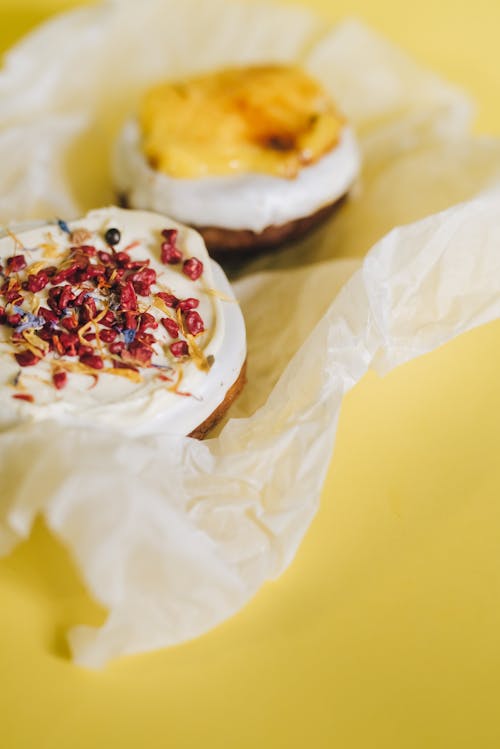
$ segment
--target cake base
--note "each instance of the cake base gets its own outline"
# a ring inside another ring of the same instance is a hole
[[[237,379],[227,392],[225,398],[213,412],[197,427],[187,436],[201,440],[205,438],[208,434],[223,418],[234,401],[241,392],[246,382],[246,360]]]
[[[332,216],[347,196],[345,195],[329,204],[324,206],[314,213],[307,216],[295,219],[281,225],[270,225],[260,232],[249,230],[235,230],[211,226],[193,226],[203,237],[210,254],[221,255],[235,253],[248,253],[269,250],[288,242],[297,240]]]
[[[214,226],[190,225],[201,234],[211,255],[216,257],[221,257],[240,254],[244,255],[262,251],[271,250],[287,242],[298,240],[331,217],[346,199],[347,194],[344,195],[310,215],[292,220],[281,225],[270,225],[260,232],[247,229],[237,230]],[[117,196],[119,206],[126,208],[131,208],[127,194],[122,193]]]

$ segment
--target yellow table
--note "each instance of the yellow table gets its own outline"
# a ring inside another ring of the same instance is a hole
[[[4,749],[156,748],[315,749],[431,749],[500,747],[500,468],[500,324],[495,323],[472,333],[382,379],[370,374],[348,397],[342,413],[334,460],[323,492],[322,507],[291,569],[277,582],[266,586],[247,609],[212,633],[188,645],[115,663],[102,673],[83,672],[70,664],[63,635],[69,625],[101,622],[103,615],[88,599],[66,554],[39,525],[32,539],[0,564],[0,746]],[[306,3],[332,19],[357,14],[436,70],[468,88],[480,103],[479,128],[500,134],[500,5],[497,0],[421,0],[413,5],[395,0],[310,0]],[[50,12],[75,4],[69,0],[1,0],[0,44],[4,47]]]

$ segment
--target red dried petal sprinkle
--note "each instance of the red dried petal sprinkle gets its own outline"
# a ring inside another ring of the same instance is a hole
[[[43,340],[47,342],[52,342],[52,334],[53,336],[52,324],[48,323],[42,328],[43,329],[37,331],[38,336]]]
[[[136,272],[129,277],[137,294],[144,296],[149,296],[151,292],[151,285],[156,282],[156,270],[149,268],[144,269]]]
[[[153,353],[150,347],[144,345],[140,342],[134,341],[129,346],[128,350],[133,360],[143,366],[149,366]],[[127,357],[123,356],[125,362]]]
[[[20,323],[22,319],[22,315],[17,313],[11,315],[7,315],[6,319],[6,323],[12,327],[16,327]]]
[[[165,240],[161,245],[161,259],[164,264],[179,264],[182,258],[182,253],[176,245],[176,242],[178,234],[178,230],[174,229],[167,229],[162,231],[162,235]]]
[[[46,272],[42,270],[39,273],[30,275],[26,282],[26,289],[33,293],[37,293],[44,289],[47,285],[49,281],[49,278]]]
[[[146,333],[141,333],[140,336],[138,335],[137,339],[139,342],[151,347],[152,346],[157,342],[157,341],[154,335]]]
[[[180,358],[188,355],[189,351],[188,345],[186,341],[176,341],[169,346],[171,352],[176,358]]]
[[[179,299],[172,294],[164,292],[159,292],[156,296],[161,299],[165,303],[167,307],[176,309],[179,304]]]
[[[121,309],[124,310],[133,311],[137,310],[137,299],[135,291],[131,282],[127,280],[123,285],[120,290],[120,297]]]
[[[56,313],[60,313],[61,311],[59,305],[59,301],[62,291],[62,287],[54,287],[49,290],[47,303],[50,308]]]
[[[58,305],[60,310],[64,310],[75,298],[76,296],[73,291],[70,285],[63,285],[58,301]]]
[[[20,306],[24,303],[24,298],[16,292],[13,291],[6,295],[6,301],[14,305]]]
[[[78,348],[78,355],[80,356],[91,355],[94,353],[94,349],[92,346],[88,346],[82,343],[79,343]]]
[[[94,246],[86,245],[82,245],[80,246],[71,248],[71,252],[76,253],[81,253],[86,255],[90,257],[96,255],[96,249]]]
[[[98,254],[99,259],[103,264],[108,265],[112,263],[113,262],[113,258],[112,254],[104,251],[99,251]]]
[[[120,266],[124,266],[129,263],[130,263],[131,259],[129,255],[125,252],[124,251],[116,253],[115,260]]]
[[[133,285],[135,290],[138,295],[146,297],[150,295],[151,293],[151,287],[148,285],[143,283],[137,282],[133,282]]]
[[[198,279],[202,274],[203,272],[203,264],[198,258],[192,257],[183,262],[183,271],[185,275],[194,281]]]
[[[161,321],[162,324],[172,338],[177,338],[179,334],[179,327],[176,321],[170,318],[162,318]]]
[[[78,307],[82,305],[90,291],[87,287],[77,294],[72,304],[72,306]]]
[[[128,311],[124,313],[125,323],[125,327],[130,330],[137,330],[137,316],[134,312]]]
[[[41,359],[40,357],[36,356],[31,350],[26,350],[15,354],[15,358],[20,367],[35,366]]]
[[[62,347],[64,351],[64,354],[71,357],[76,356],[80,353],[80,347],[81,345],[77,334],[70,332],[61,332],[59,336],[59,342]]]
[[[77,330],[79,326],[79,322],[77,317],[73,314],[68,316],[61,319],[60,325],[64,328],[69,331],[73,331]]]
[[[143,259],[145,260],[128,261],[130,262],[126,263],[124,267],[128,270],[137,270],[142,269],[150,265],[150,259]]]
[[[186,298],[188,299],[181,300],[178,305],[181,310],[185,312],[197,308],[199,305],[199,300],[194,298]]]
[[[11,257],[7,259],[6,263],[6,267],[8,272],[18,272],[26,268],[27,266],[26,260],[24,254],[20,254]]]
[[[38,311],[38,315],[44,318],[47,322],[52,323],[57,323],[58,319],[57,315],[51,310],[48,309],[43,307],[40,307]]]
[[[80,362],[85,365],[93,369],[99,370],[103,368],[104,364],[103,360],[100,356],[91,354],[89,353],[85,353],[79,357]]]
[[[110,344],[109,349],[110,353],[114,355],[118,355],[123,351],[125,347],[125,343],[122,341],[118,341]]]
[[[53,374],[53,382],[56,389],[61,390],[66,386],[67,382],[67,373],[64,371],[60,371]]]
[[[140,317],[139,330],[144,331],[149,328],[154,329],[158,328],[158,323],[153,315],[149,314],[151,313],[143,312]]]
[[[87,269],[82,273],[81,277],[81,281],[84,281],[90,279],[102,277],[106,276],[106,269],[104,265],[89,265]]]
[[[106,343],[110,343],[114,341],[117,335],[116,331],[109,328],[105,328],[107,329],[102,330],[99,332],[99,336],[102,341]]]
[[[25,401],[31,403],[35,402],[34,401],[34,397],[30,394],[24,393],[17,393],[19,394],[14,394],[12,397],[15,399]]]
[[[58,271],[51,279],[51,283],[55,285],[59,284],[67,280],[71,282],[76,282],[77,280],[78,271],[82,270],[81,266],[82,264],[81,262],[74,262],[68,267]],[[83,262],[84,268],[89,261],[85,258],[83,258]]]
[[[138,281],[151,285],[155,283],[157,279],[157,275],[155,270],[151,268],[144,268],[141,270],[139,270],[131,275],[129,279],[134,282]]]
[[[100,319],[100,324],[103,326],[107,327],[111,327],[115,324],[116,320],[116,316],[112,310],[108,310],[104,316]]]
[[[162,237],[166,240],[174,244],[178,235],[178,230],[176,229],[164,229],[161,233]]]
[[[203,321],[201,317],[197,311],[191,311],[186,314],[185,321],[186,327],[190,334],[195,336],[204,331],[205,330]]]
[[[161,245],[161,259],[164,264],[176,265],[180,263],[182,259],[182,255],[181,251],[177,248],[166,242]]]
[[[95,301],[92,297],[87,297],[84,302],[80,310],[80,320],[84,323],[88,322],[96,317],[97,313],[97,309]]]

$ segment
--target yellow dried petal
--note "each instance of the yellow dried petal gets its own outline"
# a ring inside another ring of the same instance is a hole
[[[102,370],[102,374],[107,374],[126,378],[135,383],[139,383],[143,382],[143,378],[141,377],[140,373],[135,371],[135,370],[123,368],[110,368]]]
[[[204,291],[206,294],[217,298],[224,302],[228,302],[237,303],[237,301],[235,298],[231,297],[216,289],[208,288],[204,289]]]
[[[175,319],[175,316],[172,311],[161,298],[155,296],[153,300],[153,305],[159,309],[165,314],[172,319]]]
[[[28,347],[35,355],[39,356],[41,352],[45,353],[49,350],[49,346],[48,342],[40,338],[34,331],[30,330],[26,330],[22,332],[22,335],[28,345]]]

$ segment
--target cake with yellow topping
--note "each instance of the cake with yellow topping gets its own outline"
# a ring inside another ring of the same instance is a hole
[[[210,250],[238,250],[274,246],[304,233],[328,215],[349,190],[359,171],[359,157],[353,132],[323,87],[299,67],[285,65],[263,65],[225,69],[182,81],[159,84],[145,93],[137,114],[125,124],[115,148],[113,168],[117,190],[127,205],[166,213],[200,230]]]
[[[163,433],[202,437],[221,419],[244,384],[246,353],[245,329],[242,316],[222,269],[208,256],[203,240],[195,231],[155,213],[111,207],[94,211],[78,221],[49,224],[4,234],[0,242],[0,430],[24,421],[55,420],[66,425],[113,429],[133,436]]]

